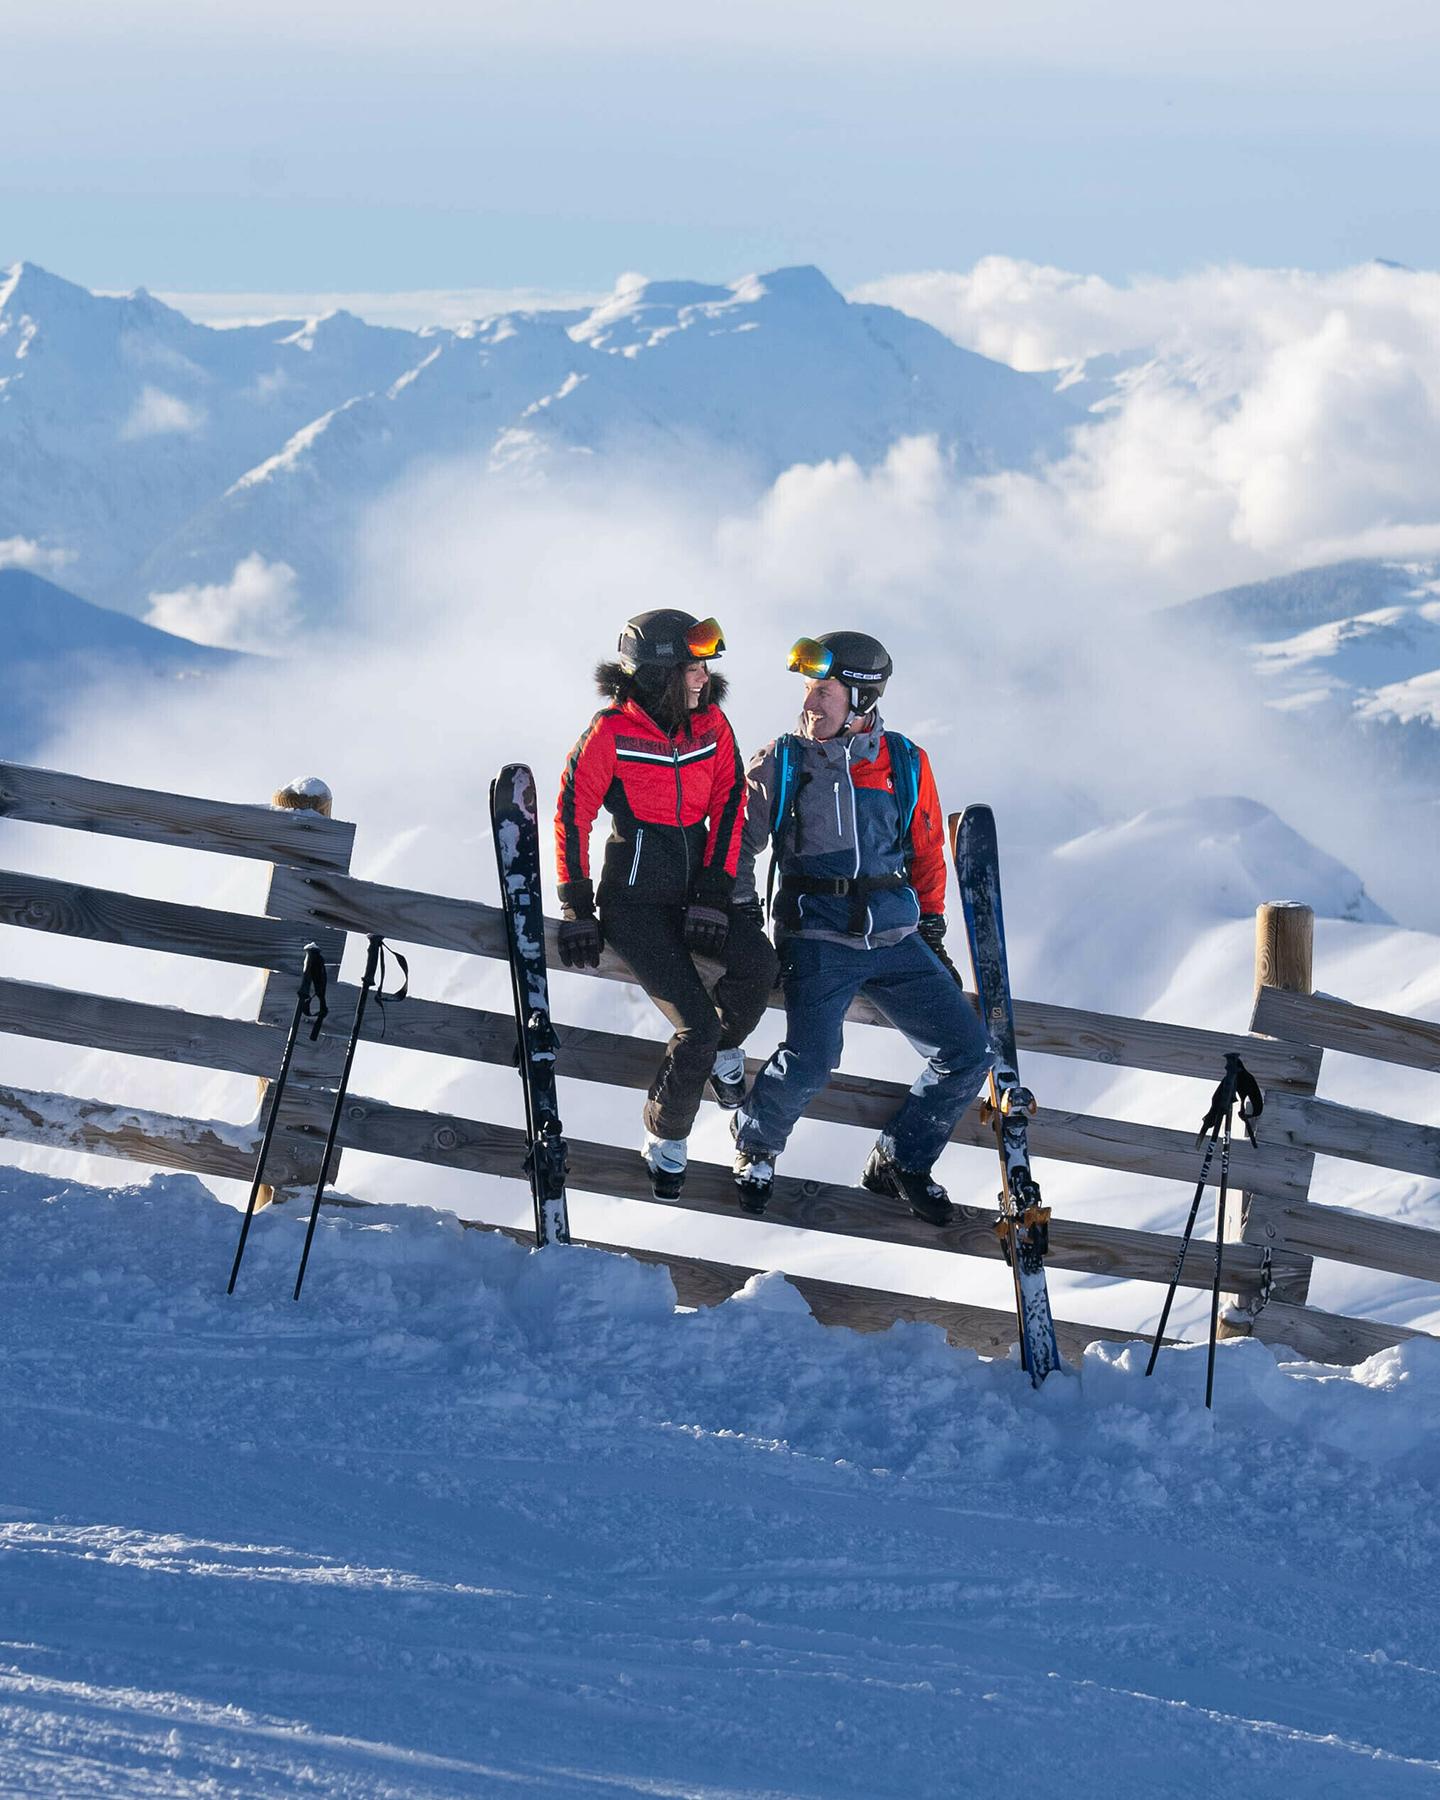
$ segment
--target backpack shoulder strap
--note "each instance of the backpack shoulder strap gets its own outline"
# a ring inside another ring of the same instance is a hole
[[[787,826],[793,826],[793,811],[798,799],[798,743],[794,734],[788,733],[778,738],[774,745],[775,770],[771,800],[771,856],[766,889],[766,911],[768,916],[774,917],[774,890],[781,857],[781,840]]]
[[[796,774],[795,735],[787,733],[776,739],[774,746],[775,770],[771,800],[771,826],[772,838],[780,829],[793,794]]]
[[[884,737],[890,759],[894,789],[900,809],[902,838],[908,841],[918,800],[919,774],[919,751],[916,745],[901,733],[886,730]]]

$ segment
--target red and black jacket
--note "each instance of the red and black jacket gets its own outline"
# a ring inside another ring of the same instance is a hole
[[[568,757],[559,792],[555,826],[560,901],[567,911],[588,912],[591,900],[589,832],[602,806],[613,816],[598,888],[599,903],[681,904],[695,899],[722,908],[728,903],[737,867],[745,812],[746,784],[735,737],[723,712],[713,703],[697,710],[680,733],[667,734],[633,698],[597,713]]]

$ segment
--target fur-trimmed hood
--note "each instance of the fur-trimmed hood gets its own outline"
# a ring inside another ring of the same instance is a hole
[[[618,661],[608,660],[597,663],[594,674],[597,690],[604,697],[620,705],[637,696],[635,675],[626,671]],[[704,704],[723,704],[728,692],[728,679],[712,667],[709,672],[709,687]]]

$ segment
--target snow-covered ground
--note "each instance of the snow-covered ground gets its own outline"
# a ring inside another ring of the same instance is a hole
[[[28,1800],[488,1796],[993,1796],[1422,1795],[1440,1783],[1439,1345],[1414,1343],[1350,1372],[1284,1362],[1251,1341],[1221,1346],[1216,1412],[1202,1409],[1203,1351],[1168,1352],[1147,1384],[1139,1351],[1100,1348],[1036,1396],[1016,1366],[985,1362],[920,1326],[868,1338],[820,1327],[775,1276],[712,1312],[677,1313],[665,1274],[593,1251],[532,1253],[422,1208],[327,1212],[299,1307],[288,1296],[304,1220],[262,1214],[233,1300],[223,1294],[237,1219],[189,1176],[107,1191],[11,1171],[0,1176],[0,1329],[6,1370],[0,1497],[0,1794]]]

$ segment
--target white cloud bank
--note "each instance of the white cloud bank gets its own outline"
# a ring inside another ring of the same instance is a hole
[[[0,539],[0,568],[18,568],[48,575],[56,575],[76,559],[76,552],[62,548],[47,546],[36,540],[18,536]]]
[[[295,629],[299,620],[298,581],[295,570],[283,561],[271,563],[255,552],[238,562],[229,581],[222,584],[193,584],[174,591],[151,593],[145,623],[202,644],[263,654],[272,653]]]
[[[1128,541],[1142,565],[1183,570],[1190,592],[1231,579],[1360,554],[1427,555],[1440,550],[1440,274],[1369,265],[1329,275],[1235,267],[1117,286],[1097,277],[991,256],[968,272],[898,275],[867,284],[852,297],[894,305],[938,327],[964,346],[1025,369],[1064,372],[1077,399],[1102,405],[1098,424],[1045,480],[1079,540]]]
[[[130,441],[170,434],[191,434],[199,430],[205,422],[205,411],[155,387],[146,385],[120,431],[121,440]]]

